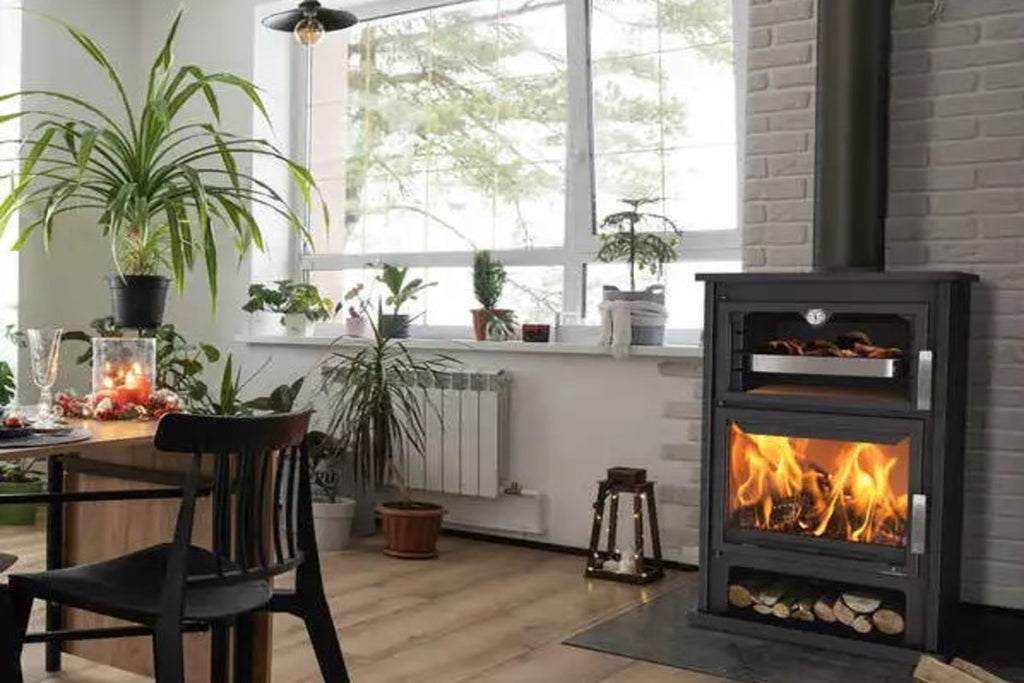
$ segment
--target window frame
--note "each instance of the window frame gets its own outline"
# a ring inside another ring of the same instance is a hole
[[[565,231],[562,246],[521,249],[492,249],[492,253],[507,266],[559,266],[563,268],[563,311],[586,313],[586,265],[595,263],[600,244],[597,234],[594,119],[591,47],[591,0],[565,0],[566,8],[568,96],[566,162]],[[693,263],[729,261],[742,262],[743,144],[745,136],[746,23],[747,6],[745,0],[732,0],[733,18],[734,67],[736,88],[736,206],[736,226],[731,230],[683,231],[677,262]],[[293,278],[307,280],[312,272],[363,269],[367,263],[384,262],[415,268],[467,267],[471,265],[471,251],[342,254],[338,253],[316,253],[305,248],[294,248]],[[407,13],[473,2],[477,0],[356,0],[346,6],[363,21],[378,20]],[[298,87],[293,87],[298,122],[309,132],[312,110],[306,107],[306,87],[313,87],[307,71],[312,63],[303,58],[298,66]],[[464,336],[469,324],[464,327],[429,325],[413,326],[413,336],[428,338]],[[667,329],[667,341],[671,343],[694,343],[699,340],[701,329]],[[299,133],[299,140],[304,145],[307,132]]]

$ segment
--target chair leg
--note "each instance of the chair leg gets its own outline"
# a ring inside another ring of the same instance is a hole
[[[164,627],[159,624],[154,630],[153,639],[154,669],[156,683],[185,683],[184,670],[183,635],[179,627]]]
[[[21,667],[21,657],[24,636],[27,628],[32,602],[32,598],[16,592],[9,587],[3,585],[0,589],[0,680],[12,683],[23,683],[23,675]]]
[[[230,635],[229,626],[221,621],[210,625],[211,637],[211,664],[210,683],[227,683],[228,679],[230,644]]]
[[[316,655],[324,683],[351,683],[348,674],[337,633],[326,601],[322,593],[316,596],[307,595],[300,598],[299,608]]]
[[[234,683],[252,683],[253,678],[255,627],[255,618],[252,612],[238,616],[235,623],[234,658]]]

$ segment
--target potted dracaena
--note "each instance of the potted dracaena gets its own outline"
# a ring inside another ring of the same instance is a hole
[[[110,241],[117,271],[109,277],[116,322],[124,328],[154,329],[161,324],[168,286],[172,279],[179,292],[197,261],[203,263],[212,300],[217,294],[218,242],[223,232],[230,236],[240,257],[252,246],[263,249],[262,233],[253,212],[258,206],[271,211],[309,242],[302,219],[275,188],[244,170],[252,157],[272,159],[286,166],[308,206],[317,188],[309,170],[290,160],[269,141],[234,134],[219,128],[222,90],[243,95],[265,119],[268,115],[257,88],[249,81],[227,72],[208,73],[192,63],[174,68],[173,48],[181,18],[179,11],[151,68],[140,101],[133,103],[123,80],[100,46],[78,29],[59,22],[90,61],[107,73],[119,106],[112,112],[84,99],[61,92],[37,90],[0,95],[0,103],[20,97],[26,109],[4,118],[29,116],[33,122],[20,139],[17,168],[10,176],[11,189],[0,203],[0,234],[17,215],[25,216],[14,249],[20,249],[37,232],[48,247],[62,214],[82,209],[99,211],[100,234]]]
[[[389,335],[368,315],[372,334],[369,343],[354,350],[333,349],[325,361],[322,389],[326,397],[326,425],[323,430],[329,439],[334,453],[340,457],[349,458],[356,483],[363,491],[376,492],[383,488],[398,489],[399,499],[382,502],[376,506],[385,537],[385,554],[402,559],[426,559],[436,557],[436,544],[445,510],[440,505],[412,500],[404,467],[412,457],[424,458],[426,445],[425,410],[438,410],[421,387],[438,382],[438,374],[454,360],[443,355],[422,359],[413,357],[400,339]]]
[[[379,266],[381,271],[376,280],[385,286],[388,292],[384,304],[392,309],[389,314],[379,310],[377,325],[381,328],[381,332],[385,338],[404,339],[409,335],[410,316],[401,312],[402,306],[417,299],[420,293],[430,287],[436,286],[436,282],[424,283],[423,278],[415,278],[406,282],[408,268],[390,265],[385,263]]]
[[[472,310],[474,335],[478,341],[491,340],[508,340],[512,335],[512,329],[515,322],[514,313],[510,310],[497,307],[507,281],[507,273],[503,264],[486,250],[474,253],[473,274],[474,294],[481,308]]]
[[[597,255],[598,260],[605,263],[624,262],[629,266],[629,290],[624,291],[614,286],[604,285],[603,296],[605,302],[618,301],[643,302],[664,306],[665,300],[664,286],[660,284],[652,285],[643,290],[637,290],[637,270],[644,271],[659,279],[663,274],[665,265],[676,260],[681,233],[675,222],[664,215],[641,211],[641,207],[661,201],[656,199],[622,199],[629,209],[607,215],[600,224],[598,234],[601,245]],[[632,344],[637,345],[662,345],[664,337],[664,318],[660,316],[660,324],[637,325],[635,315],[632,327]]]

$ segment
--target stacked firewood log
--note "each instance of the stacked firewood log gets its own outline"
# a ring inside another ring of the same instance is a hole
[[[875,344],[867,333],[860,331],[851,331],[837,336],[835,340],[817,339],[810,340],[794,338],[780,339],[769,341],[766,349],[769,353],[796,356],[865,358],[884,359],[898,358],[902,356],[902,350],[894,347],[882,347]]]
[[[816,586],[788,580],[756,580],[752,579],[731,583],[728,588],[728,602],[733,607],[741,609],[751,609],[760,614],[806,622],[821,622],[846,626],[860,634],[868,634],[874,631],[887,635],[899,635],[904,632],[905,624],[904,614],[899,607],[885,603],[881,597],[859,592],[831,592]]]

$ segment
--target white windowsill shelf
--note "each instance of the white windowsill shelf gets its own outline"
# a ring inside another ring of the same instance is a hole
[[[532,343],[517,341],[498,342],[455,339],[450,340],[414,338],[402,341],[409,350],[426,350],[430,351],[541,354],[579,355],[612,357],[609,348],[586,343]],[[257,336],[241,335],[235,340],[249,345],[264,346],[284,346],[326,348],[335,344],[343,347],[354,348],[368,345],[368,340],[349,337],[311,336],[305,337],[278,335]],[[631,346],[630,356],[642,358],[702,358],[703,348],[693,345],[667,345],[663,346]]]

